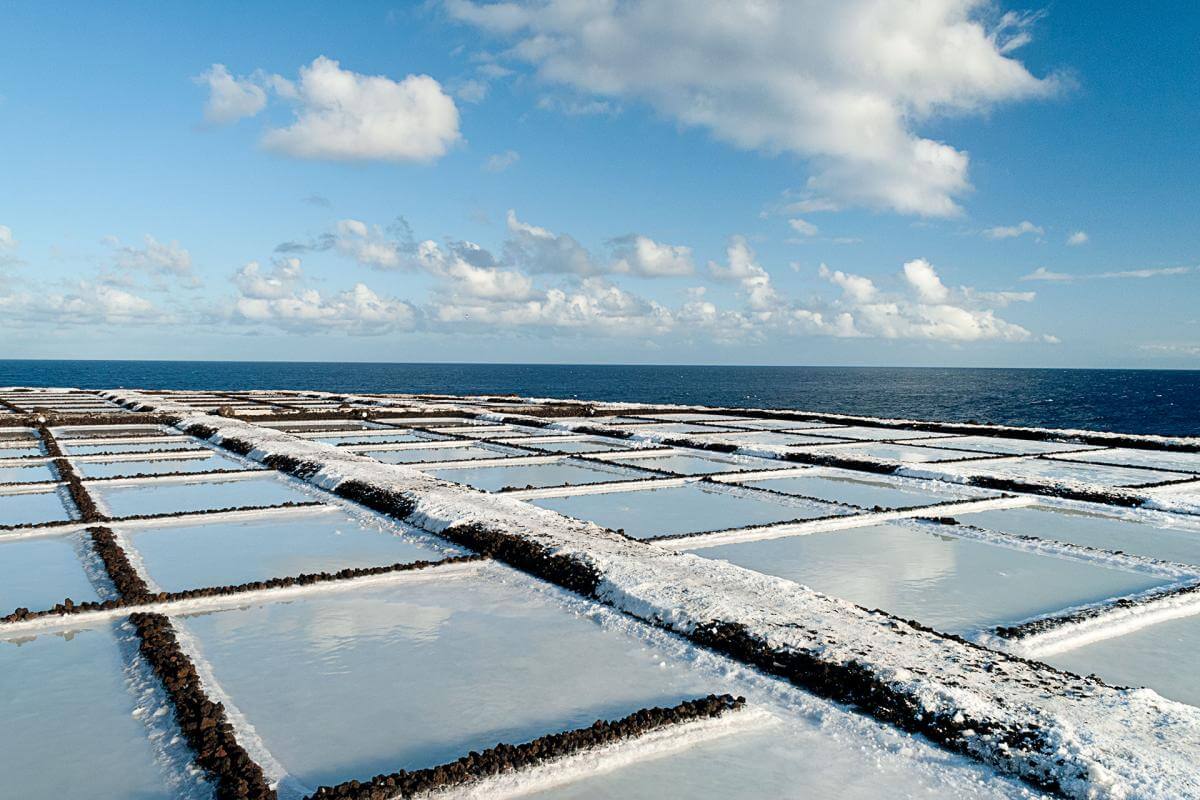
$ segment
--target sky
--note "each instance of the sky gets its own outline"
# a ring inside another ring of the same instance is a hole
[[[5,3],[0,17],[0,358],[74,358],[1200,368],[1200,5],[1168,0],[1139,8],[1103,1],[1023,6],[967,0],[753,0],[699,4],[677,0],[432,0],[418,3]]]

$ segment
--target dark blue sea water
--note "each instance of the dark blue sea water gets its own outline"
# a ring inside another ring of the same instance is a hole
[[[1058,427],[1074,427],[1170,435],[1200,435],[1200,371],[892,368],[561,365],[108,361],[11,361],[0,361],[0,385],[73,386],[84,388],[135,387],[230,390],[255,388],[448,393],[513,393],[547,397],[787,408],[872,415]]]

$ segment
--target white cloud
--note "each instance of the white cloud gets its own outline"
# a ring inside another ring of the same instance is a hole
[[[943,303],[949,295],[949,291],[943,283],[930,263],[923,259],[915,259],[904,264],[903,271],[906,280],[923,302],[932,303]]]
[[[300,258],[290,258],[276,261],[269,272],[264,272],[257,261],[248,262],[234,276],[232,280],[243,296],[250,299],[263,300],[279,299],[291,294],[295,286],[303,277]]]
[[[1025,342],[1038,338],[1024,327],[1001,319],[993,309],[985,307],[984,301],[996,297],[964,287],[954,291],[944,285],[933,266],[923,259],[915,259],[904,264],[902,276],[912,295],[883,293],[867,277],[831,270],[822,264],[819,275],[842,288],[842,298],[827,312],[799,308],[792,313],[795,320],[809,331],[842,337],[865,337],[963,342],[991,340]],[[1032,299],[1032,294],[1003,293],[1002,305],[1022,299]],[[1058,340],[1043,335],[1040,341],[1052,343]]]
[[[1084,231],[1080,230],[1070,234],[1066,241],[1067,246],[1080,246],[1089,242],[1089,235]]]
[[[455,89],[455,96],[462,101],[468,103],[478,103],[485,99],[488,89],[488,84],[482,80],[470,79],[460,83]]]
[[[691,275],[694,271],[691,247],[663,244],[642,235],[630,235],[609,241],[613,247],[613,258],[612,271],[619,273],[628,273],[648,277],[667,277]]]
[[[104,276],[104,282],[114,285],[132,286],[137,282],[135,276],[140,274],[169,279],[175,283],[169,284],[158,281],[150,288],[162,290],[181,285],[188,288],[194,288],[200,285],[198,277],[194,274],[191,253],[174,240],[166,243],[160,242],[153,235],[145,234],[142,247],[124,244],[115,236],[105,237],[104,242],[113,248],[113,272]]]
[[[767,311],[777,302],[778,298],[768,273],[756,260],[756,256],[745,237],[739,235],[731,238],[726,253],[727,261],[725,265],[712,261],[708,263],[709,273],[718,280],[733,281],[739,283],[750,308],[757,311]]]
[[[196,83],[208,86],[209,94],[204,111],[205,119],[211,123],[222,124],[233,122],[239,119],[256,115],[264,108],[267,102],[267,95],[257,77],[234,77],[223,64],[213,64],[210,68],[193,79]]]
[[[23,291],[0,295],[0,320],[6,323],[45,322],[58,326],[119,324],[124,325],[159,324],[167,321],[167,317],[150,301],[134,293],[107,284],[79,281],[65,291],[57,291],[40,288],[35,291]]]
[[[1139,346],[1139,349],[1148,352],[1167,357],[1200,357],[1200,344],[1177,344],[1144,344]]]
[[[518,162],[520,158],[520,154],[513,150],[507,150],[506,152],[490,155],[485,162],[483,167],[486,171],[496,173],[503,172]]]
[[[18,244],[10,227],[0,224],[0,251],[8,250],[12,250],[16,248]]]
[[[575,239],[567,234],[558,235],[544,228],[523,222],[517,218],[515,211],[510,209],[507,214],[507,227],[511,237],[505,247],[505,254],[511,262],[532,272],[543,273],[560,273],[582,275],[596,274],[604,270],[592,260],[587,250]]]
[[[788,220],[789,226],[796,232],[804,236],[809,237],[816,236],[819,232],[819,228],[815,225],[801,218],[795,218]]]
[[[1035,77],[1010,54],[1027,40],[1033,16],[1006,15],[991,29],[983,22],[991,7],[985,0],[929,0],[920,4],[856,0],[696,4],[682,0],[580,3],[575,0],[531,0],[493,4],[446,0],[451,16],[513,42],[508,56],[532,64],[541,80],[604,103],[623,100],[640,101],[685,125],[701,127],[736,147],[795,154],[810,160],[815,170],[807,185],[813,201],[833,205],[857,204],[928,216],[949,216],[959,213],[958,199],[969,190],[967,153],[916,133],[919,125],[937,116],[983,112],[999,103],[1049,95],[1058,82]]]
[[[1025,220],[1016,225],[1010,226],[998,226],[986,229],[982,233],[987,237],[993,239],[1001,239],[1016,238],[1026,235],[1033,235],[1040,236],[1044,234],[1044,229],[1027,220]]]
[[[295,105],[295,121],[287,127],[267,130],[262,143],[269,149],[298,158],[340,160],[428,161],[438,159],[460,140],[458,108],[436,80],[427,75],[410,75],[397,82],[385,76],[369,76],[342,69],[337,61],[321,56],[300,70],[299,80],[295,83],[273,75],[272,86],[277,94]]]
[[[1180,267],[1150,268],[1075,274],[1050,271],[1043,267],[1038,267],[1035,271],[1019,278],[1023,281],[1034,281],[1067,283],[1091,280],[1124,279],[1147,279],[1151,278],[1176,276],[1200,272],[1200,267],[1192,266],[1178,266]]]

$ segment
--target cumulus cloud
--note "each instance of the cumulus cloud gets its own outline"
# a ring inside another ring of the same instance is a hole
[[[793,312],[794,319],[809,331],[840,337],[874,337],[886,339],[907,339],[964,342],[991,340],[1025,342],[1039,338],[1023,327],[1000,318],[993,309],[983,305],[987,296],[964,287],[956,290],[946,287],[931,264],[923,259],[915,259],[903,265],[902,276],[908,292],[883,293],[867,277],[831,270],[823,264],[818,274],[841,288],[843,296],[827,310],[799,309]],[[1006,293],[1004,304],[1033,299],[1032,293]],[[1052,337],[1040,337],[1045,342],[1057,341]]]
[[[561,273],[581,275],[595,274],[603,271],[602,267],[594,262],[586,248],[568,234],[556,234],[544,228],[521,221],[516,215],[515,211],[510,209],[507,214],[507,227],[510,237],[505,246],[505,253],[508,259],[517,266],[536,273]]]
[[[236,272],[231,279],[238,292],[229,315],[235,323],[253,326],[269,326],[296,333],[333,332],[354,335],[381,335],[413,327],[416,315],[412,305],[402,300],[382,297],[363,283],[357,283],[349,290],[326,296],[318,290],[304,286],[305,279],[299,258],[278,259],[269,270],[263,270],[258,262],[250,261]]]
[[[458,108],[437,80],[427,75],[409,75],[398,81],[383,75],[366,75],[343,69],[338,61],[320,55],[310,64],[300,68],[297,80],[258,71],[247,77],[234,77],[223,64],[215,64],[195,79],[210,88],[204,116],[211,122],[223,123],[258,114],[267,104],[269,93],[293,107],[294,119],[290,125],[268,129],[261,140],[266,148],[295,158],[332,160],[431,161],[442,156],[461,139]]]
[[[708,263],[709,274],[717,280],[737,282],[747,300],[749,307],[757,311],[765,311],[775,304],[777,296],[769,274],[757,261],[755,254],[744,236],[737,235],[732,237],[726,251],[726,263],[722,264],[714,261]]]
[[[205,119],[211,123],[220,124],[230,123],[242,118],[257,115],[267,104],[267,93],[261,84],[261,76],[237,77],[231,74],[224,64],[213,64],[210,68],[193,79],[197,83],[208,87],[209,96],[204,109]]]
[[[444,92],[439,82],[427,75],[410,75],[399,81],[381,75],[369,76],[342,69],[338,61],[321,56],[301,69],[297,83],[280,82],[281,92],[295,104],[295,121],[289,126],[270,130],[262,137],[266,148],[298,158],[344,160],[428,161],[441,157],[460,139],[458,110],[452,98]]]
[[[982,112],[1000,103],[1045,96],[1057,90],[1056,79],[1035,77],[1011,54],[1027,41],[1035,15],[1005,15],[989,26],[990,5],[984,0],[936,0],[920,3],[885,3],[874,0],[812,0],[698,4],[681,0],[653,0],[584,4],[569,0],[528,0],[498,3],[446,0],[451,16],[509,42],[509,57],[531,64],[542,81],[599,104],[636,100],[681,123],[709,130],[715,137],[740,148],[790,153],[810,160],[814,170],[806,188],[813,203],[829,207],[856,204],[927,216],[951,216],[960,212],[958,201],[969,189],[967,154],[951,145],[920,136],[919,125],[939,116]]]
[[[1044,234],[1044,229],[1026,220],[1015,225],[1009,226],[998,226],[986,229],[983,232],[984,236],[993,239],[1002,239],[1017,238],[1026,235],[1031,235],[1040,236]]]
[[[507,150],[507,151],[489,156],[485,162],[483,167],[486,171],[494,173],[502,172],[514,165],[520,160],[520,154],[513,150]]]
[[[9,226],[0,224],[0,251],[7,251],[15,249],[18,243],[10,227]]]
[[[0,295],[0,320],[6,323],[48,322],[56,326],[91,325],[128,325],[161,324],[169,318],[149,300],[125,289],[102,283],[78,281],[63,291],[40,288],[36,291],[23,291]]]
[[[178,277],[190,277],[192,272],[191,254],[176,241],[165,243],[160,242],[150,234],[145,234],[142,248],[123,244],[115,237],[108,237],[105,241],[114,248],[114,265],[121,270],[140,271],[163,275],[170,275]]]
[[[1089,235],[1084,231],[1080,230],[1072,233],[1067,237],[1066,244],[1069,246],[1080,246],[1089,242]]]
[[[609,242],[613,249],[613,258],[612,271],[619,273],[626,273],[649,277],[667,277],[691,275],[694,271],[691,248],[685,246],[664,244],[642,235],[628,235],[614,239]]]
[[[1133,269],[1093,273],[1069,273],[1055,272],[1042,267],[1037,268],[1034,272],[1021,277],[1021,281],[1032,281],[1066,283],[1093,280],[1120,279],[1143,279],[1176,276],[1200,272],[1200,267],[1194,266],[1179,266],[1177,267]]]

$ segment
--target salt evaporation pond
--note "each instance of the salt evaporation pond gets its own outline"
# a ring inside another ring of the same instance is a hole
[[[0,525],[22,525],[69,520],[70,516],[64,501],[58,492],[54,490],[36,492],[0,493]]]
[[[962,635],[1084,603],[1095,602],[1164,584],[1158,577],[1027,552],[893,524],[882,525],[697,549],[698,554],[790,580],[871,609],[878,608],[904,618],[916,619],[938,631]]]
[[[1089,484],[1104,487],[1126,487],[1146,485],[1186,477],[1179,474],[1127,467],[1096,465],[1038,458],[1023,458],[986,461],[971,461],[952,464],[940,464],[935,467],[938,471],[961,476],[980,475],[1020,481],[1061,482]]]
[[[848,512],[845,508],[813,501],[799,500],[789,504],[765,494],[739,493],[692,484],[676,487],[540,499],[531,500],[533,504],[615,530],[622,529],[629,536],[641,539],[655,536],[691,533],[822,517]]]
[[[969,435],[943,438],[937,442],[939,447],[987,453],[1012,455],[1056,453],[1086,449],[1097,450],[1103,449],[1095,446],[1069,442],[1060,442],[990,436]]]
[[[1028,507],[955,515],[961,523],[1009,533],[1061,541],[1073,544],[1134,554],[1151,558],[1200,566],[1200,522],[1192,529],[1164,527],[1137,520],[1075,510]]]
[[[0,796],[20,800],[39,798],[62,800],[166,800],[206,796],[181,775],[171,775],[152,745],[146,725],[134,714],[139,710],[125,680],[134,644],[127,644],[123,653],[116,624],[97,623],[66,633],[46,633],[14,639],[0,639],[0,671],[6,690],[0,694]]]
[[[1065,651],[1038,657],[1054,666],[1080,674],[1096,674],[1109,683],[1134,687],[1149,687],[1165,697],[1200,707],[1200,682],[1197,678],[1196,657],[1200,652],[1200,614],[1152,624],[1141,629]]]
[[[396,450],[358,451],[363,455],[385,463],[400,463],[443,462],[500,458],[516,455],[525,455],[519,451],[491,449],[481,446],[470,445],[457,447],[442,447]]]
[[[399,770],[433,766],[503,742],[522,742],[553,732],[589,725],[595,720],[619,718],[646,706],[666,705],[724,689],[680,664],[667,662],[641,644],[567,612],[544,595],[513,588],[499,574],[321,595],[186,618],[182,622],[195,636],[219,683],[290,774],[309,787]]]
[[[66,442],[62,443],[63,450],[72,455],[92,455],[114,453],[151,453],[155,451],[173,451],[203,449],[204,445],[195,440],[189,439],[182,441],[127,443],[76,445]]]
[[[47,482],[56,480],[56,475],[48,463],[14,466],[0,466],[0,484],[7,483],[18,483]]]
[[[228,457],[214,453],[185,458],[179,458],[86,462],[76,460],[74,464],[77,471],[85,478],[103,478],[139,475],[154,475],[181,472],[204,472],[218,470],[239,470],[260,468],[257,464],[246,465]]]
[[[565,461],[545,464],[526,464],[471,468],[456,468],[429,471],[433,476],[487,491],[496,491],[505,487],[517,488],[588,484],[624,480],[638,477],[626,471],[594,464],[569,462]]]
[[[675,454],[666,456],[619,458],[612,459],[612,463],[619,463],[685,475],[693,475],[735,471],[768,470],[784,468],[788,466],[775,460],[761,459],[749,459],[737,460],[686,454]]]
[[[524,446],[551,453],[591,453],[627,449],[631,446],[619,439],[609,439],[591,438],[591,439],[556,442],[546,442],[520,443]]]
[[[0,616],[20,607],[36,610],[48,609],[67,598],[77,602],[100,599],[84,571],[78,552],[88,546],[82,542],[82,533],[4,541],[0,537]]]
[[[150,482],[116,486],[92,485],[91,490],[116,517],[198,511],[237,507],[275,505],[287,502],[307,502],[315,499],[271,474],[260,477],[221,480]]]
[[[364,567],[437,560],[460,550],[435,543],[426,535],[399,535],[389,526],[371,524],[367,518],[361,520],[339,511],[299,512],[234,520],[225,519],[197,524],[131,528],[125,533],[137,553],[141,556],[149,576],[167,591],[233,584],[354,567]]]
[[[846,503],[868,509],[878,506],[885,508],[906,508],[950,501],[991,496],[995,493],[946,486],[940,487],[930,482],[908,484],[884,479],[840,473],[834,475],[818,474],[763,479],[748,482],[744,485],[811,497],[831,502]]]

